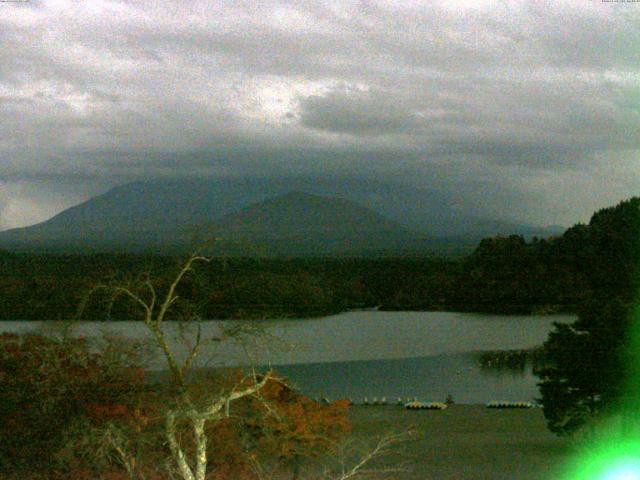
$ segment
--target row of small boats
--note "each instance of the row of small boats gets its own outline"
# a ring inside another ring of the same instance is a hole
[[[444,410],[448,408],[448,404],[441,402],[426,402],[412,401],[405,404],[404,407],[409,410]]]
[[[365,396],[360,404],[366,406],[387,405],[391,403],[398,405],[410,410],[445,410],[453,402],[424,402],[418,401],[416,397],[407,397],[405,400],[398,396],[394,402],[388,401],[387,397],[373,397],[370,399]],[[526,409],[533,408],[537,405],[531,402],[521,401],[490,401],[485,404],[486,408],[499,409]],[[320,400],[323,403],[328,404],[331,402],[325,397]],[[352,405],[356,403],[353,399],[349,399]]]
[[[497,401],[491,401],[486,404],[486,408],[503,409],[525,409],[532,408],[535,406],[533,403],[520,401],[519,402]]]

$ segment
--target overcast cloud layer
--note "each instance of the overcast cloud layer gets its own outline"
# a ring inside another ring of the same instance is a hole
[[[34,223],[116,184],[137,179],[179,176],[344,175],[381,178],[400,184],[454,189],[463,205],[484,204],[489,215],[541,224],[568,224],[587,220],[592,211],[640,192],[640,4],[574,0],[505,2],[472,0],[414,1],[261,1],[33,0],[23,3],[0,3],[0,229]]]

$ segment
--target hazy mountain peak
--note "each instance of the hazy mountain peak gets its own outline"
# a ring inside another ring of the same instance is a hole
[[[301,253],[320,254],[332,251],[352,251],[378,249],[387,251],[395,249],[421,249],[415,242],[420,237],[442,237],[470,233],[472,238],[494,234],[507,229],[510,233],[520,233],[517,225],[482,220],[468,213],[452,212],[447,203],[436,194],[381,184],[374,187],[368,182],[310,178],[244,179],[177,179],[127,183],[66,210],[36,226],[0,232],[0,247],[16,248],[75,249],[164,250],[167,245],[185,244],[201,226],[213,227],[229,240],[242,239],[248,242],[276,242],[280,251],[289,252],[292,242],[297,244]]]

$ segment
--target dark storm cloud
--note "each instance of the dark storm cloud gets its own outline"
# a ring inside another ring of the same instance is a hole
[[[25,211],[50,213],[44,204],[63,207],[89,194],[131,179],[179,176],[308,175],[369,176],[428,189],[454,189],[467,204],[485,204],[492,214],[567,224],[606,202],[616,201],[640,188],[640,180],[632,180],[640,143],[640,49],[640,17],[637,5],[565,1],[484,2],[477,0],[409,2],[356,1],[257,1],[182,2],[95,0],[84,2],[45,0],[18,4],[0,4],[0,196],[5,226],[26,223]],[[566,209],[556,207],[563,184],[582,185],[570,200],[560,199]]]
[[[364,92],[345,89],[339,89],[330,92],[323,96],[311,95],[301,100],[301,123],[306,127],[340,133],[345,133],[357,135],[371,135],[401,133],[408,133],[419,128],[421,124],[416,113],[393,102],[393,97],[384,91],[372,91]]]

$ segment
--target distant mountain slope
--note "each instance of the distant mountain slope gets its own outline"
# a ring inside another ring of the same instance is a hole
[[[7,247],[42,248],[52,250],[139,250],[161,251],[166,249],[186,247],[190,242],[194,233],[221,238],[217,249],[237,254],[295,255],[357,254],[366,252],[416,250],[420,236],[374,212],[351,201],[299,192],[292,192],[250,204],[233,213],[222,214],[237,206],[241,201],[210,189],[196,191],[172,190],[165,197],[155,198],[143,184],[133,199],[130,188],[121,193],[117,189],[68,210],[39,225],[0,233],[0,245]]]
[[[219,223],[227,232],[266,238],[299,237],[311,234],[342,236],[366,235],[372,232],[389,231],[407,231],[401,225],[382,216],[349,200],[326,197],[295,191],[248,206],[240,211],[226,216]]]
[[[198,180],[181,180],[158,182],[138,182],[126,184],[112,189],[104,194],[90,199],[83,203],[65,210],[59,214],[40,224],[24,229],[14,229],[36,234],[62,234],[70,228],[91,232],[103,233],[108,231],[169,229],[195,225],[214,218],[219,218],[244,206],[251,201],[266,198],[267,194],[253,193],[254,189],[251,183],[237,183],[229,184]]]
[[[227,240],[233,243],[252,245],[262,249],[262,252],[281,255],[292,254],[337,254],[360,253],[380,251],[395,251],[416,250],[420,241],[420,236],[413,232],[373,211],[348,200],[321,196],[302,192],[291,192],[249,206],[236,213],[225,216],[213,228],[222,239],[223,243]]]
[[[222,217],[245,206],[250,202],[266,198],[267,193],[255,188],[251,182],[224,183],[199,180],[170,180],[153,182],[136,182],[123,185],[68,209],[46,221],[33,226],[0,232],[0,244],[8,248],[18,248],[58,250],[71,250],[75,248],[99,250],[156,250],[170,244],[182,244],[193,235],[195,227]]]
[[[498,234],[544,235],[543,230],[528,226],[483,219],[470,212],[463,211],[442,192],[414,190],[394,185],[360,179],[302,178],[281,178],[277,179],[163,180],[125,184],[69,209],[38,225],[0,232],[0,248],[74,251],[78,249],[91,250],[165,251],[171,248],[181,248],[190,241],[197,230],[204,225],[211,227],[229,239],[241,237],[244,242],[268,241],[275,250],[289,252],[285,244],[301,238],[310,246],[320,233],[325,240],[313,247],[323,252],[364,248],[368,251],[395,249],[424,249],[445,252],[458,251],[460,245],[466,251],[479,237]],[[331,198],[329,202],[316,196]]]

